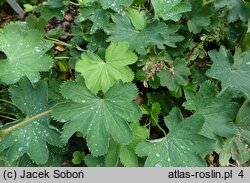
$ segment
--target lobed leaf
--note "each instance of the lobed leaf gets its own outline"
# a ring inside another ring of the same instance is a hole
[[[179,21],[183,13],[190,11],[191,11],[191,6],[190,4],[186,2],[182,2],[182,0],[152,0],[151,2],[153,6],[155,12],[155,16],[158,17],[160,17],[164,20],[168,20]]]
[[[192,74],[191,73],[188,67],[186,65],[188,64],[184,61],[186,60],[179,59],[177,59],[173,62],[173,66],[168,70],[164,70],[160,71],[157,75],[159,76],[161,85],[164,86],[165,86],[171,91],[176,91],[179,87],[180,85],[185,86],[187,85],[189,81],[188,76]]]
[[[230,56],[228,52],[224,46],[221,46],[219,50],[220,51],[213,50],[208,53],[213,63],[212,67],[206,72],[206,75],[210,77],[221,81],[222,83],[222,88],[224,89],[228,87],[231,87],[236,90],[240,91],[245,94],[246,98],[250,98],[250,91],[249,78],[248,80],[250,73],[250,63],[249,61],[250,57],[250,53],[249,51],[242,53],[238,59],[234,58],[234,59]],[[233,59],[234,63],[230,63]]]
[[[114,140],[122,144],[126,144],[130,143],[133,137],[133,133],[128,123],[132,121],[138,121],[141,116],[140,111],[136,104],[131,101],[135,99],[137,92],[136,87],[132,84],[123,84],[120,82],[115,83],[105,94],[103,98],[98,97],[88,90],[83,79],[79,77],[76,82],[72,81],[68,81],[63,84],[61,90],[64,97],[70,100],[70,101],[56,105],[52,110],[52,116],[57,120],[65,123],[61,138],[66,141],[77,131],[81,132],[83,136],[87,136],[87,143],[90,150],[94,156],[104,155],[107,151],[110,137],[110,134]]]
[[[109,41],[114,41],[118,42],[120,41],[124,41],[128,42],[131,49],[135,49],[138,53],[144,53],[146,48],[150,45],[157,45],[158,48],[162,49],[166,48],[163,46],[166,45],[172,47],[176,47],[175,43],[183,40],[185,38],[184,37],[174,33],[178,32],[179,26],[167,26],[165,23],[156,21],[149,23],[146,24],[142,30],[138,31],[131,23],[131,19],[126,15],[122,16],[123,15],[114,15],[113,14],[112,19],[114,23],[107,25],[104,30],[110,36],[108,40]]]
[[[20,126],[4,136],[0,144],[0,151],[5,151],[5,154],[9,162],[12,162],[16,160],[26,154],[37,164],[42,164],[46,163],[49,157],[48,144],[61,147],[63,146],[58,132],[50,128],[48,122],[48,114],[35,119],[29,123]],[[27,78],[22,78],[19,83],[19,86],[14,86],[10,87],[10,91],[12,100],[17,107],[22,111],[26,118],[19,120],[7,125],[9,127],[20,124],[22,120],[28,119],[49,110],[48,99],[48,88],[46,82],[40,81],[33,86],[28,80]],[[0,126],[1,130],[5,130],[5,126]]]
[[[97,55],[93,53],[89,52],[83,54],[82,59],[77,61],[76,66],[76,70],[81,73],[84,77],[86,82],[86,86],[95,94],[100,90],[101,90],[105,93],[116,81],[121,80],[125,83],[125,82],[129,82],[133,80],[134,76],[133,71],[127,66],[137,62],[137,56],[133,52],[128,50],[129,45],[125,42],[121,42],[117,43],[111,43],[108,47],[105,52],[105,62]]]
[[[29,30],[24,24],[20,23],[9,23],[5,28],[0,30],[0,50],[5,54],[7,58],[0,60],[0,80],[8,84],[12,84],[18,82],[22,77],[27,76],[31,82],[37,82],[40,78],[39,71],[47,71],[51,68],[53,64],[53,60],[49,56],[45,54],[52,46],[52,45],[48,43],[43,39],[43,35],[37,30]]]
[[[217,136],[224,137],[232,137],[236,134],[236,130],[233,124],[233,120],[235,119],[237,112],[239,106],[235,103],[231,102],[231,98],[233,95],[229,90],[219,93],[216,89],[214,84],[208,81],[203,83],[200,87],[199,92],[195,92],[189,89],[185,89],[185,97],[187,101],[182,105],[189,110],[194,111],[194,115],[195,114],[203,115],[205,119],[205,123],[201,131],[202,134],[210,138],[216,139]]]
[[[170,131],[167,137],[162,138],[153,140],[144,141],[139,144],[136,149],[138,156],[148,156],[145,162],[145,166],[154,167],[172,167],[195,166],[206,166],[206,162],[202,159],[201,155],[208,152],[213,150],[214,146],[214,141],[199,134],[200,131],[204,122],[204,118],[200,115],[194,115],[187,119],[180,121],[181,119],[175,117],[180,115],[180,111],[176,107],[171,111],[169,116],[165,117],[165,124],[170,127]]]

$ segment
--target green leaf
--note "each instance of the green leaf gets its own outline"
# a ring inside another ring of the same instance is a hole
[[[203,27],[205,27],[209,26],[211,22],[211,18],[213,14],[213,10],[211,7],[203,5],[203,0],[190,0],[192,7],[192,11],[188,13],[188,21],[187,23],[189,31],[194,33],[195,34],[200,33]]]
[[[185,97],[187,101],[182,105],[188,110],[194,111],[194,114],[204,115],[205,119],[205,123],[202,129],[201,133],[206,136],[210,138],[216,139],[216,136],[227,137],[231,137],[236,134],[236,130],[233,124],[238,108],[236,104],[231,102],[231,98],[232,96],[231,92],[227,90],[223,92],[219,93],[216,89],[214,84],[208,81],[203,83],[200,87],[199,92],[196,92],[190,89],[185,89]]]
[[[213,64],[211,68],[206,72],[206,75],[212,78],[220,80],[222,83],[222,88],[224,89],[228,87],[232,87],[232,88],[242,92],[246,95],[247,98],[250,98],[250,87],[249,83],[250,67],[250,61],[249,63],[250,55],[250,51],[242,53],[241,58],[235,59],[233,59],[225,48],[225,47],[221,46],[219,52],[215,50],[209,51],[209,55],[213,62]],[[232,61],[233,60],[234,62],[234,66],[232,62]]]
[[[151,108],[148,107],[148,106],[144,104],[140,105],[140,110],[141,108],[142,113],[148,115],[151,123],[153,125],[151,126],[156,126],[158,124],[159,120],[159,115],[161,112],[161,106],[158,102],[154,102],[151,106]]]
[[[218,8],[226,7],[230,10],[228,14],[228,21],[230,22],[234,22],[239,19],[243,21],[248,21],[248,20],[250,17],[250,2],[247,2],[243,0],[216,0],[215,5],[216,8]]]
[[[121,145],[120,147],[120,151],[119,156],[121,163],[127,167],[138,167],[138,159],[134,149],[131,149],[124,145]]]
[[[236,161],[241,165],[247,162],[250,158],[250,151],[248,148],[248,146],[242,142],[239,136],[230,139],[226,141],[225,142],[222,149],[221,150],[219,158],[220,165],[223,166],[228,166],[231,158]]]
[[[200,115],[195,115],[188,118],[182,121],[179,109],[175,108],[171,111],[169,116],[165,117],[165,123],[168,127],[170,131],[167,137],[162,138],[148,141],[144,141],[139,144],[136,149],[138,156],[147,156],[145,166],[154,167],[152,166],[161,167],[168,167],[199,166],[206,166],[205,161],[201,157],[202,154],[213,150],[214,146],[214,141],[203,136],[199,134],[200,131],[204,122],[204,118]]]
[[[82,161],[84,161],[85,156],[84,152],[76,151],[73,153],[72,163],[75,165],[77,165],[81,164]]]
[[[120,145],[119,156],[121,162],[124,166],[129,167],[138,167],[139,164],[137,155],[136,154],[136,150],[135,152],[136,147],[139,143],[149,137],[149,130],[145,127],[140,126],[138,123],[133,123],[130,125],[134,133],[134,136],[132,142],[128,145]]]
[[[119,161],[119,144],[117,143],[112,139],[110,139],[109,146],[109,148],[106,155],[105,156],[105,166],[108,167],[116,167],[118,165]]]
[[[237,115],[237,119],[236,123],[240,133],[244,141],[250,146],[250,116],[249,112],[250,108],[250,101],[248,100],[244,102],[244,103],[241,107]]]
[[[175,33],[179,30],[179,26],[167,26],[165,23],[156,21],[149,23],[147,23],[146,27],[140,31],[137,30],[131,23],[131,22],[130,18],[126,15],[122,16],[123,15],[114,15],[113,14],[112,19],[114,23],[107,25],[104,30],[107,34],[111,35],[108,40],[109,41],[114,41],[118,42],[120,41],[124,41],[128,42],[131,49],[135,49],[138,53],[143,53],[148,46],[151,45],[157,45],[158,48],[162,49],[166,48],[163,46],[166,45],[172,47],[176,47],[175,43],[183,40],[185,38]]]
[[[103,9],[107,9],[109,8],[119,13],[123,10],[124,7],[129,7],[133,2],[133,0],[100,0],[101,6],[102,4]]]
[[[168,20],[179,21],[182,15],[181,14],[186,12],[191,11],[191,6],[189,3],[183,2],[181,1],[183,0],[155,0],[151,1],[152,4],[155,12],[155,16],[157,17],[161,17],[164,20]]]
[[[81,7],[79,10],[79,15],[77,17],[76,22],[79,23],[85,21],[89,21],[90,19],[93,23],[93,24],[90,29],[90,34],[94,34],[98,29],[103,29],[109,22],[109,18],[106,11],[101,8],[87,7]]]
[[[66,141],[77,131],[81,132],[85,137],[87,134],[87,143],[90,150],[94,156],[104,155],[107,151],[110,137],[110,134],[114,140],[122,144],[126,144],[130,143],[133,137],[133,134],[128,122],[135,121],[139,121],[140,117],[141,117],[140,110],[132,100],[134,100],[137,94],[137,88],[132,84],[127,84],[123,85],[120,81],[112,86],[106,93],[103,98],[96,96],[86,87],[83,79],[79,77],[77,81],[68,81],[63,84],[61,88],[61,91],[64,97],[70,100],[70,101],[56,105],[52,110],[52,116],[57,120],[65,123],[62,135],[62,139]]]
[[[161,107],[161,113],[159,113],[163,116],[167,115],[174,106],[174,103],[169,92],[167,91],[161,91],[163,92],[159,92],[149,93],[147,94],[148,104],[149,105],[151,105],[156,102],[157,103],[159,103]]]
[[[111,139],[109,149],[106,155],[105,156],[105,165],[109,167],[113,167],[118,165],[119,161],[125,166],[128,167],[138,167],[139,163],[138,164],[138,159],[135,151],[135,147],[137,146],[139,142],[146,139],[149,135],[149,130],[145,127],[140,126],[140,124],[138,123],[131,123],[130,125],[132,130],[134,134],[134,136],[131,143],[127,145],[119,144]]]
[[[133,80],[134,76],[133,71],[127,66],[134,63],[137,61],[137,56],[133,52],[128,50],[129,45],[125,42],[120,42],[118,43],[111,43],[105,52],[105,62],[97,55],[93,53],[89,52],[83,54],[81,59],[76,64],[76,70],[81,73],[84,77],[86,81],[86,85],[92,92],[96,94],[100,90],[106,92],[116,81],[121,80],[125,83],[125,82],[129,82]]]
[[[39,71],[47,71],[51,68],[53,64],[53,60],[49,56],[45,54],[52,46],[52,45],[48,43],[43,39],[43,35],[37,30],[29,30],[24,24],[20,23],[11,23],[4,28],[0,30],[0,50],[6,55],[7,59],[0,59],[0,79],[7,84],[17,83],[22,76],[27,76],[31,82],[35,82],[39,80],[40,76]]]
[[[48,144],[61,147],[63,145],[60,139],[59,133],[55,130],[50,129],[48,123],[48,114],[35,119],[31,122],[23,125],[6,134],[3,138],[0,144],[0,151],[5,150],[8,161],[15,161],[26,153],[30,156],[31,160],[38,164],[42,164],[46,163],[49,157]],[[25,120],[49,110],[48,100],[47,87],[46,82],[42,81],[33,86],[26,78],[20,80],[19,86],[14,86],[10,87],[10,91],[12,100],[17,107],[22,111],[25,116]],[[7,126],[12,126],[21,122],[21,119],[13,123]],[[1,126],[2,130],[5,129],[5,126]]]
[[[32,15],[30,16],[28,16],[26,20],[27,25],[30,29],[34,29],[38,30],[42,33],[46,32],[44,30],[44,29],[46,22],[46,20],[42,17],[37,18],[36,16]]]
[[[48,5],[49,7],[54,9],[55,8],[60,8],[64,6],[65,6],[62,0],[48,0],[46,3],[47,7]]]
[[[36,12],[40,13],[43,18],[47,20],[49,20],[53,18],[58,18],[56,19],[62,20],[64,16],[64,12],[66,11],[67,7],[68,6],[63,6],[59,8],[55,8],[52,6],[40,4],[41,5],[39,5],[33,10]],[[54,2],[51,0],[52,4]]]
[[[223,166],[228,165],[231,157],[241,165],[249,161],[250,157],[250,148],[249,150],[250,142],[250,113],[249,115],[250,107],[250,101],[246,100],[242,106],[241,107],[237,115],[236,122],[237,131],[237,135],[236,136],[232,138],[227,140],[224,144],[223,148],[221,150],[220,154],[219,161],[222,167]]]
[[[91,34],[95,33],[98,29],[103,29],[109,22],[109,18],[104,10],[100,8],[101,9],[95,9],[93,13],[90,17],[89,19],[93,22],[93,24],[90,31]]]
[[[159,103],[156,102],[152,104],[151,109],[151,120],[153,124],[154,127],[157,123],[158,125],[159,119],[159,115],[161,112],[161,107]]]
[[[86,155],[84,160],[86,165],[89,167],[104,167],[104,157],[95,157],[90,154],[89,154],[87,155]]]
[[[128,15],[131,20],[132,23],[136,30],[143,30],[146,26],[147,23],[146,20],[145,12],[143,11],[139,11],[135,9],[131,8],[130,7],[127,11]]]
[[[58,167],[62,166],[64,159],[63,155],[62,155],[65,150],[64,148],[52,146],[48,146],[49,154],[49,156],[48,160],[45,164],[41,164],[37,165],[27,154],[25,154],[21,157],[15,161],[9,161],[9,159],[4,159],[4,166],[13,167],[50,167]]]
[[[176,91],[179,87],[180,85],[185,86],[187,85],[189,81],[188,77],[191,73],[188,67],[187,68],[187,63],[185,60],[181,59],[176,59],[169,70],[164,70],[160,71],[157,75],[159,76],[161,85],[164,86],[165,86],[171,91]]]

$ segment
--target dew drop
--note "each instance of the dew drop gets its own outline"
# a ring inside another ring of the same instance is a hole
[[[82,100],[82,103],[85,103],[86,101],[87,100]]]
[[[89,109],[93,110],[95,108],[92,107]]]
[[[22,147],[19,147],[18,151],[20,151],[18,152],[22,151]]]
[[[158,153],[155,155],[158,157],[160,157],[160,154]]]
[[[155,167],[162,167],[160,163],[156,163],[158,164],[155,164]]]
[[[246,65],[250,65],[250,62],[246,62]]]
[[[35,51],[37,52],[41,52],[40,48],[39,47],[35,47]]]
[[[170,162],[170,158],[166,159],[169,161],[167,162]]]

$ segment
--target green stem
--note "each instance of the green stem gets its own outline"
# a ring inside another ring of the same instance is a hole
[[[80,6],[80,4],[70,1],[69,2],[69,3],[76,6]]]
[[[157,123],[156,124],[156,125],[163,133],[166,138],[167,135],[163,128]]]
[[[0,113],[3,114],[11,115],[16,117],[17,115],[13,113],[10,113],[1,111]]]
[[[7,100],[1,99],[0,100],[0,101],[6,103],[16,106],[15,104]]]
[[[6,93],[7,92],[7,88],[3,88],[0,92],[1,93]]]
[[[70,47],[72,47],[72,44],[69,44],[64,42],[57,39],[52,38],[48,37],[45,37],[47,41],[53,42],[53,43],[65,46]]]
[[[211,1],[204,2],[203,5],[207,5],[215,2],[213,1],[215,0],[209,0]]]
[[[54,58],[59,60],[60,59],[70,59],[72,57],[54,57]]]
[[[48,114],[52,111],[50,110],[43,112],[32,117],[24,120],[24,121],[21,122],[6,129],[0,131],[0,137],[2,137],[9,133],[10,132],[18,128],[31,122]]]
[[[2,115],[0,115],[0,117],[8,119],[15,121],[16,119],[8,116]]]
[[[76,45],[76,49],[80,51],[87,51],[83,49],[80,47],[80,46]]]

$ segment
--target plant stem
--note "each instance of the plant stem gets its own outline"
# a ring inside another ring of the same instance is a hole
[[[16,120],[16,119],[8,116],[2,115],[0,113],[0,117],[1,117],[12,120]]]
[[[60,59],[70,59],[72,57],[54,57],[54,58],[59,60]]]
[[[0,131],[0,137],[2,137],[9,133],[10,132],[18,128],[31,122],[50,113],[52,111],[50,110],[43,112],[32,117],[24,120],[24,121],[21,122],[6,129]]]
[[[45,37],[47,41],[53,42],[53,43],[65,46],[70,47],[72,47],[72,44],[69,44],[64,42],[57,39],[52,38],[48,37]]]
[[[16,117],[17,115],[13,113],[10,113],[1,111],[0,113],[3,114],[11,115]]]
[[[157,123],[156,124],[156,125],[163,133],[166,138],[167,135],[163,128]]]
[[[0,92],[1,93],[6,93],[7,92],[7,88],[3,88]]]
[[[213,1],[215,0],[209,0],[211,1],[204,2],[203,5],[207,5],[215,2]]]
[[[69,2],[69,3],[76,6],[80,6],[80,4],[70,1]]]
[[[1,99],[0,100],[0,101],[6,103],[16,106],[15,104],[7,100]]]

